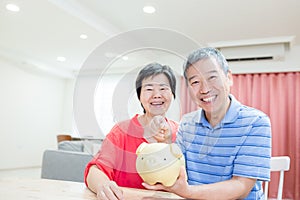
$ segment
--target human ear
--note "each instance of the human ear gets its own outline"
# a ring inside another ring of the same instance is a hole
[[[234,85],[233,84],[233,78],[231,70],[228,70],[227,75],[227,77],[229,85],[230,86]]]

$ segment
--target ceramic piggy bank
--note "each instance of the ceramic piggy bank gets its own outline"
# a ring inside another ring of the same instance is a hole
[[[170,144],[162,143],[143,143],[137,148],[136,153],[137,154],[136,167],[137,171],[143,180],[148,184],[153,185],[156,183],[160,183],[166,186],[172,186],[175,182],[178,177],[181,168],[184,164],[184,158],[182,153],[178,145],[174,143]]]

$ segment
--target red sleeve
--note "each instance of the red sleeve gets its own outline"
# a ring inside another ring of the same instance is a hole
[[[114,169],[115,169],[119,168],[115,165],[122,162],[122,156],[118,156],[118,152],[120,151],[120,147],[119,146],[121,145],[119,139],[120,132],[121,130],[117,127],[119,126],[114,126],[110,132],[106,137],[103,142],[101,146],[101,149],[87,165],[85,169],[84,176],[84,180],[86,185],[88,186],[86,180],[88,174],[91,166],[95,165],[102,171],[107,175],[110,180],[113,180],[114,174]],[[117,161],[118,158],[118,163]]]
[[[172,132],[172,142],[175,142],[176,138],[176,136],[178,129],[179,126],[178,123],[172,120],[168,120],[168,122],[171,128]]]

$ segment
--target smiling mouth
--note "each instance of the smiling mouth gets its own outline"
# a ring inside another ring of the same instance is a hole
[[[151,106],[160,106],[164,104],[164,102],[154,102],[149,104],[153,105]]]
[[[214,101],[215,100],[217,96],[212,96],[207,98],[203,98],[200,100],[206,103],[209,103]]]

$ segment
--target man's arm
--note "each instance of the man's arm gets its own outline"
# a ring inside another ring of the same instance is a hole
[[[184,168],[182,168],[180,174],[180,175],[174,185],[170,187],[166,187],[160,184],[157,184],[152,186],[147,184],[142,183],[147,189],[158,190],[165,190],[176,194],[182,197],[192,199],[207,199],[211,200],[214,199],[219,200],[242,199],[248,196],[249,193],[255,184],[256,179],[252,179],[243,177],[234,176],[232,179],[216,183],[211,184],[195,185],[188,185],[185,173]]]
[[[253,187],[255,185],[256,179],[252,179],[243,177],[234,176],[233,178],[229,180],[211,184],[200,185],[196,186],[191,186],[191,191],[186,194],[190,194],[191,195],[187,198],[198,199],[215,199],[220,200],[225,199],[223,200],[236,199],[241,199],[246,198]]]

